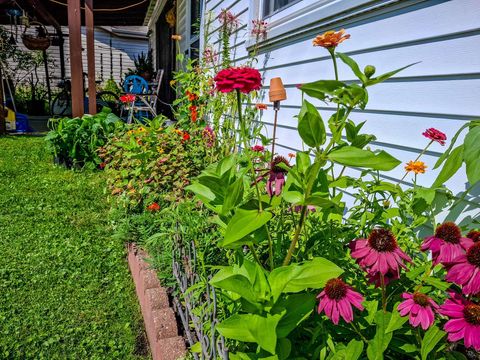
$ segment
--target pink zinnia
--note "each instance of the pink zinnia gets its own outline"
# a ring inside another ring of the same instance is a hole
[[[446,300],[445,304],[440,306],[439,313],[450,318],[444,326],[444,330],[448,333],[448,339],[451,343],[463,339],[465,347],[473,347],[476,351],[480,351],[480,305],[469,301],[460,296],[459,294],[451,292],[450,295],[451,298]]]
[[[265,150],[263,146],[262,145],[258,145],[258,144],[252,147],[251,148],[252,151],[259,152],[263,152]]]
[[[361,310],[365,309],[363,308],[362,303],[364,299],[362,295],[354,290],[340,279],[338,278],[334,278],[327,281],[324,289],[317,297],[319,300],[318,311],[319,315],[323,311],[328,318],[336,325],[339,323],[340,316],[349,324],[353,319],[353,312],[352,305]]]
[[[429,128],[424,132],[421,134],[427,138],[428,138],[441,144],[442,146],[445,145],[445,141],[447,140],[446,134],[434,128]]]
[[[409,322],[412,327],[417,327],[421,324],[422,329],[426,330],[433,324],[435,320],[434,313],[433,309],[438,309],[439,307],[433,300],[426,295],[418,292],[414,292],[413,294],[405,293],[402,294],[402,298],[406,300],[399,304],[397,308],[401,316],[409,315]]]
[[[452,222],[446,222],[437,227],[433,236],[426,237],[421,246],[421,251],[431,250],[432,252],[433,264],[436,265],[440,263],[446,265],[451,262],[456,258],[464,253],[473,243],[472,239],[462,237],[460,228]]]
[[[462,292],[466,295],[480,293],[480,242],[476,242],[467,250],[466,254],[462,254],[455,258],[448,268],[446,279],[447,281],[455,283],[463,287]]]
[[[388,274],[392,277],[398,277],[399,273],[400,267],[406,268],[403,261],[411,262],[411,258],[400,249],[392,232],[387,229],[380,228],[372,230],[368,239],[359,239],[353,240],[350,244],[352,258],[357,259],[358,264],[369,274],[372,281],[379,272],[384,276]]]

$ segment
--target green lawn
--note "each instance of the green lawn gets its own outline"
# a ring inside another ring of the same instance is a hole
[[[46,152],[43,138],[17,138],[7,137],[0,140],[0,359],[143,359],[144,340],[139,309],[125,258],[124,244],[111,238],[111,229],[107,216],[108,208],[103,191],[104,181],[100,172],[74,172],[53,165],[51,156]]]

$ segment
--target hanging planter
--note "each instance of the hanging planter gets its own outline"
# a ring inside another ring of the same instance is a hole
[[[30,50],[45,50],[49,48],[51,44],[51,40],[49,36],[48,31],[44,25],[38,22],[31,22],[30,25],[37,25],[37,35],[26,34],[26,32],[29,27],[30,26],[26,26],[22,35],[22,41],[26,48]]]

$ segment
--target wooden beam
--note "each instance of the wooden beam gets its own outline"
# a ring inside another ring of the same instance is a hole
[[[3,135],[7,133],[6,128],[6,121],[5,117],[6,109],[4,106],[3,89],[3,82],[2,69],[0,66],[0,135]]]
[[[84,113],[83,79],[82,49],[81,36],[81,15],[80,0],[68,0],[68,22],[69,32],[70,54],[71,82],[72,86],[71,90],[72,96],[72,113],[73,117],[81,117]]]
[[[95,57],[94,34],[94,29],[93,6],[93,0],[85,0],[85,20],[86,30],[87,52],[88,78],[88,87],[89,109],[89,114],[95,114],[97,110],[96,98],[95,65]]]

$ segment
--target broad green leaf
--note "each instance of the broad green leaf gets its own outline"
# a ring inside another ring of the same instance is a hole
[[[311,205],[316,206],[327,209],[328,208],[336,207],[337,205],[336,203],[329,199],[319,195],[312,194],[312,196],[311,196],[305,200],[305,205]]]
[[[228,223],[223,240],[221,246],[227,247],[265,225],[273,216],[271,212],[265,211],[260,212],[256,210],[246,210],[238,209],[235,214]]]
[[[315,307],[316,299],[316,294],[300,293],[302,294],[291,294],[281,298],[276,302],[271,311],[272,314],[282,313],[285,312],[285,314],[280,321],[277,327],[277,336],[280,338],[284,338],[300,324],[307,317],[311,314]]]
[[[296,155],[296,165],[298,169],[298,173],[305,174],[307,170],[310,166],[311,164],[311,160],[310,156],[308,152],[298,152]]]
[[[410,64],[399,69],[380,75],[377,77],[369,79],[366,83],[365,86],[371,86],[377,84],[386,80],[393,76],[399,72],[419,63],[420,62],[416,62],[411,64]]]
[[[372,300],[370,301],[364,301],[364,303],[363,304],[368,314],[365,318],[370,325],[374,322],[376,313],[377,313],[378,309],[378,301],[376,300]]]
[[[277,268],[272,271],[268,277],[268,281],[270,285],[274,302],[278,299],[281,293],[296,293],[308,289],[317,289],[322,288],[329,279],[338,277],[344,271],[333,263],[323,258],[315,258],[300,264],[297,263]]]
[[[303,103],[303,108],[299,120],[298,127],[298,131],[302,139],[308,146],[313,147],[318,147],[324,143],[326,139],[326,133],[324,124],[322,119],[317,109],[310,103],[305,99]]]
[[[243,200],[244,186],[244,180],[241,175],[233,184],[230,184],[225,195],[222,212],[225,214],[231,210]]]
[[[360,69],[357,63],[351,58],[345,54],[336,52],[336,54],[344,63],[350,67],[353,72],[362,83],[366,83],[368,79],[367,78]]]
[[[367,168],[378,170],[388,171],[393,169],[400,164],[400,161],[387,153],[383,150],[377,153],[367,150],[365,150],[350,146],[346,146],[333,151],[327,155],[330,160],[343,165]]]
[[[208,201],[212,201],[215,199],[215,195],[208,187],[197,182],[194,183],[186,187],[186,191],[187,190],[191,191],[200,198],[204,203],[206,199]]]
[[[453,176],[458,170],[461,166],[464,155],[463,156],[464,150],[464,146],[460,145],[452,151],[449,157],[448,157],[437,178],[432,185],[433,188],[437,188],[443,184]]]
[[[375,317],[375,321],[377,325],[375,335],[373,339],[369,341],[367,349],[367,356],[369,360],[383,360],[383,354],[387,348],[392,338],[393,333],[386,333],[386,327],[390,320],[391,314],[389,313],[385,313],[381,310],[376,313]]]
[[[407,316],[403,317],[398,313],[397,307],[399,303],[396,303],[393,308],[395,309],[392,313],[390,320],[387,327],[385,331],[386,333],[392,332],[401,328],[406,321],[408,321],[408,317]]]
[[[301,85],[300,90],[304,92],[309,96],[323,100],[326,98],[326,95],[334,95],[335,91],[341,88],[346,87],[345,83],[339,81],[333,80],[321,80],[316,82],[306,83]]]
[[[215,287],[220,288],[224,290],[233,292],[239,295],[246,300],[255,305],[258,301],[258,297],[254,290],[253,286],[248,277],[239,273],[234,267],[228,266],[220,269],[213,277],[210,281],[210,284]]]
[[[190,347],[190,351],[194,352],[195,353],[201,353],[202,351],[202,347],[200,342],[198,340],[194,345]]]
[[[466,136],[464,142],[464,149],[463,158],[465,162],[466,166],[466,171],[468,180],[471,186],[480,181],[480,126],[476,126],[469,131]]]
[[[435,347],[438,343],[446,334],[445,332],[441,330],[436,325],[432,325],[426,332],[422,341],[422,345],[420,351],[422,360],[426,360],[429,354],[433,351]]]
[[[216,328],[220,334],[226,338],[240,341],[257,343],[261,348],[275,355],[275,350],[277,342],[276,328],[282,316],[281,314],[271,315],[264,317],[254,314],[236,314],[219,323]]]
[[[364,348],[364,344],[363,341],[359,340],[352,339],[348,344],[346,350],[346,355],[345,360],[356,360],[360,358],[362,354]]]
[[[287,202],[293,204],[302,204],[304,199],[302,194],[298,191],[284,191],[282,194],[283,199]]]
[[[289,359],[289,356],[291,352],[292,346],[292,345],[289,339],[285,338],[279,338],[277,343],[276,352],[277,355],[279,360],[285,360]]]
[[[471,122],[464,124],[456,133],[452,139],[449,146],[445,152],[441,155],[435,164],[433,168],[434,169],[438,168],[445,160],[450,154],[451,151],[459,136],[463,130],[471,125]]]
[[[424,279],[424,280],[427,284],[431,285],[438,289],[443,291],[447,290],[450,286],[451,284],[434,277],[429,276]]]

